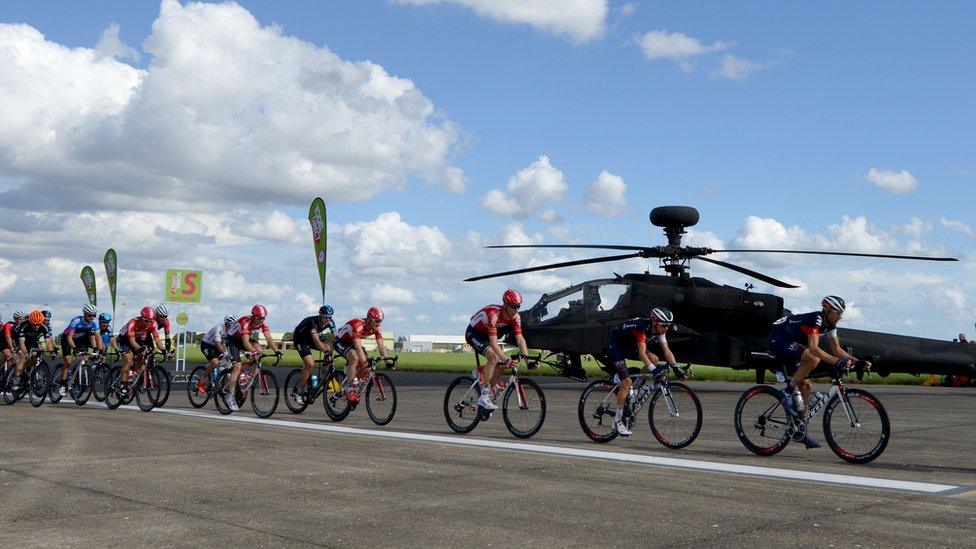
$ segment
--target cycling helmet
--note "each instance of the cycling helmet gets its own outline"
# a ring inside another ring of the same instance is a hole
[[[99,321],[102,322],[111,322],[112,318],[111,314],[107,312],[104,312],[99,315]]]
[[[255,304],[251,310],[251,316],[267,317],[267,311],[266,307],[260,304]]]
[[[840,312],[844,312],[846,308],[846,303],[840,296],[829,295],[824,297],[821,303],[822,307],[827,308]]]
[[[149,306],[146,306],[141,309],[140,314],[140,318],[144,321],[151,321],[155,319],[155,312],[153,308]]]
[[[329,305],[323,305],[323,306],[319,308],[319,315],[327,316],[329,317],[333,316],[334,312],[333,308]]]
[[[161,304],[155,307],[155,315],[158,317],[168,317],[168,309],[162,304]]]
[[[3,322],[3,316],[4,315],[0,314],[0,324],[4,323]]]
[[[28,316],[28,320],[31,325],[36,326],[40,326],[45,321],[42,311],[34,310]]]
[[[505,305],[515,306],[520,307],[523,301],[521,294],[517,291],[513,289],[509,289],[504,292],[502,300]]]
[[[45,320],[46,321],[50,320],[53,316],[51,311],[46,309],[41,311],[43,316]]]
[[[674,316],[672,312],[666,308],[660,307],[658,308],[654,308],[651,313],[651,317],[656,320],[659,324],[668,325],[674,322]]]
[[[88,304],[84,306],[82,311],[84,315],[93,315],[97,314],[97,310],[93,305],[89,304]]]
[[[21,310],[16,310],[13,314],[13,316],[14,320],[21,319],[27,318],[27,314],[25,313]]]
[[[377,307],[371,307],[367,312],[366,319],[371,320],[382,322],[385,316],[381,309]]]
[[[229,315],[224,318],[224,323],[227,324],[234,324],[238,322],[238,318],[233,315]]]

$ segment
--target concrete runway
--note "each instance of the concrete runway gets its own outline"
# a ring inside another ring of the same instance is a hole
[[[976,522],[976,393],[971,389],[912,387],[871,387],[891,416],[893,437],[883,456],[871,464],[857,466],[840,461],[827,447],[809,451],[794,443],[772,459],[753,456],[735,438],[731,418],[735,402],[748,384],[691,382],[702,402],[705,424],[697,441],[685,450],[668,450],[654,440],[643,415],[632,438],[601,445],[586,440],[577,422],[576,405],[583,384],[550,378],[541,379],[549,406],[542,432],[526,442],[510,436],[499,413],[468,435],[455,435],[447,427],[440,407],[450,375],[394,373],[400,403],[394,421],[376,428],[361,405],[341,425],[330,422],[318,400],[304,415],[291,415],[282,402],[271,421],[255,420],[248,405],[227,420],[212,409],[192,410],[179,384],[163,411],[147,413],[129,409],[110,411],[98,405],[47,404],[36,410],[25,402],[0,407],[0,525],[8,542],[36,546],[88,546],[112,543],[193,546],[228,543],[237,545],[416,546],[497,545],[589,546],[776,545],[817,546],[973,546]],[[881,489],[804,480],[777,479],[761,474],[773,468],[958,487],[948,496],[911,489]],[[707,468],[759,467],[758,473],[715,472],[690,468],[690,459]],[[623,453],[622,459],[680,460],[667,467],[622,461],[609,453]],[[551,454],[546,446],[567,454],[581,450],[601,453],[602,458]],[[534,446],[526,451],[509,449],[520,442]],[[823,441],[819,423],[813,432]]]

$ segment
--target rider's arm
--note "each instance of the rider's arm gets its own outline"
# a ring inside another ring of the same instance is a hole
[[[639,358],[644,365],[645,370],[650,370],[655,366],[652,362],[647,353],[647,346],[646,341],[637,341],[637,352]]]
[[[807,349],[815,356],[822,360],[832,364],[837,362],[838,358],[824,351],[819,345],[819,333],[814,332],[807,334],[808,342]]]
[[[94,331],[90,335],[91,340],[90,343],[91,343],[90,347],[93,349],[97,349],[102,352],[105,350],[100,336],[99,338]]]
[[[520,354],[527,357],[528,353],[527,345],[524,338],[521,334],[516,334],[515,337],[519,350]]]
[[[18,341],[19,346],[21,354],[26,356],[27,352],[26,341],[26,337],[20,337]]]
[[[7,346],[10,350],[15,348],[14,341],[12,335],[12,331],[9,325],[5,325],[4,330],[4,336],[7,341]]]
[[[661,349],[668,364],[676,364],[677,362],[675,357],[670,349],[668,342],[665,340],[660,343]]]
[[[278,348],[276,343],[270,331],[266,327],[263,332],[265,339],[272,351],[278,352]]]
[[[376,338],[379,355],[384,358],[388,357],[388,353],[383,340],[381,336],[377,334]]]
[[[136,352],[140,352],[143,348],[138,344],[134,332],[127,335],[129,342],[130,347]]]
[[[331,352],[331,345],[327,342],[322,340],[317,332],[311,333],[311,338],[314,344],[318,350],[322,352],[327,353]]]
[[[366,355],[364,350],[362,346],[361,339],[358,337],[354,337],[353,341],[353,345],[358,357],[365,362],[366,359]]]

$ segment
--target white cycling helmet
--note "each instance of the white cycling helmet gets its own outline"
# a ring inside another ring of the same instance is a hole
[[[829,295],[824,297],[821,304],[823,308],[824,307],[840,312],[844,312],[846,308],[846,303],[843,298],[833,295]]]
[[[661,307],[653,308],[651,315],[659,324],[668,325],[674,322],[674,315],[669,309]]]
[[[162,304],[155,306],[155,313],[157,317],[168,317],[168,309]]]
[[[86,304],[83,308],[83,314],[88,315],[93,315],[97,314],[97,310],[94,306],[90,304]]]
[[[235,315],[229,315],[224,318],[224,323],[227,324],[233,324],[237,323],[238,319]]]

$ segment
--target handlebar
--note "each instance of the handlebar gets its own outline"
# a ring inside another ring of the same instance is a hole
[[[258,364],[262,367],[271,367],[275,366],[280,363],[281,359],[283,355],[275,353],[269,354],[263,354],[252,356],[251,360],[255,361]],[[270,358],[272,357],[276,358],[274,362],[269,364],[263,364],[264,359]]]
[[[391,357],[386,357],[372,356],[367,359],[367,362],[372,366],[379,362],[385,362],[387,365],[387,369],[395,369],[398,361],[398,355]]]

